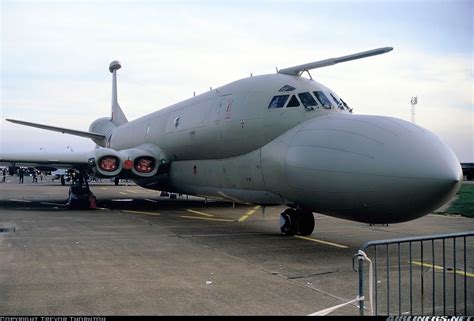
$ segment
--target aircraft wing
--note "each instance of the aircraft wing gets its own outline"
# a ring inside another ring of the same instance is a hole
[[[106,138],[104,135],[97,133],[82,131],[70,129],[59,127],[29,122],[11,119],[7,119],[5,120],[13,123],[42,129],[59,132],[66,134],[88,138],[100,140],[104,140]]]
[[[10,165],[15,164],[15,166],[20,166],[37,167],[42,166],[52,168],[67,168],[88,166],[89,153],[82,153],[69,152],[65,153],[29,153],[7,154],[0,154],[0,165]]]
[[[380,48],[362,52],[340,57],[327,59],[291,67],[279,70],[278,73],[296,76],[300,76],[304,71],[334,65],[338,63],[359,59],[370,57],[375,55],[384,54],[394,49],[391,47],[383,47],[385,48]]]

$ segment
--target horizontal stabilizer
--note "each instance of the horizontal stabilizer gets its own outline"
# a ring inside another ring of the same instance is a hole
[[[18,124],[37,128],[53,131],[60,132],[64,134],[68,134],[92,139],[101,140],[105,140],[106,137],[104,135],[97,133],[82,131],[52,126],[35,123],[27,122],[18,120],[10,119],[6,119],[7,121]]]
[[[319,61],[309,63],[279,70],[278,73],[296,76],[300,76],[304,71],[334,65],[338,63],[345,62],[358,59],[365,58],[389,52],[394,49],[391,47],[383,47],[385,48],[380,48],[362,52],[340,57],[336,58],[331,58]]]

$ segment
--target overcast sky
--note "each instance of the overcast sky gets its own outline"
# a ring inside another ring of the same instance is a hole
[[[199,93],[251,75],[274,73],[276,67],[281,68],[386,46],[395,47],[392,52],[371,58],[346,63],[312,71],[313,78],[331,88],[360,114],[389,115],[407,120],[411,119],[411,97],[417,95],[416,122],[442,138],[453,150],[461,161],[474,163],[473,24],[473,1],[254,1],[61,1],[1,1],[1,139],[0,152],[38,151],[67,151],[68,144],[76,151],[84,151],[94,148],[94,144],[86,139],[6,123],[3,118],[13,118],[85,130],[94,119],[110,115],[111,75],[108,70],[109,62],[118,58],[124,67],[119,71],[119,102],[130,120],[191,97],[194,91]]]

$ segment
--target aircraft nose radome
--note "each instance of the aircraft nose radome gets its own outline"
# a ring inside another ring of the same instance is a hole
[[[434,134],[423,128],[403,120],[389,117],[371,117],[364,120],[370,124],[382,127],[388,134],[378,136],[386,146],[382,154],[375,154],[377,158],[382,159],[386,161],[387,167],[383,169],[387,174],[393,173],[402,176],[424,179],[442,180],[449,182],[456,182],[462,179],[462,171],[458,160],[450,148]]]
[[[304,123],[294,135],[288,147],[285,163],[285,172],[291,197],[325,213],[366,222],[383,223],[406,221],[426,214],[438,208],[454,196],[461,184],[462,172],[459,162],[449,147],[436,136],[427,130],[408,122],[396,118],[360,115],[324,117]]]

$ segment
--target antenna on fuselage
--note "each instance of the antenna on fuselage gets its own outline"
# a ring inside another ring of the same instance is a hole
[[[121,125],[128,122],[128,121],[119,104],[118,105],[117,90],[117,70],[121,68],[121,65],[119,61],[112,61],[109,66],[109,71],[113,74],[112,83],[112,101],[111,106],[111,121],[116,125]]]

